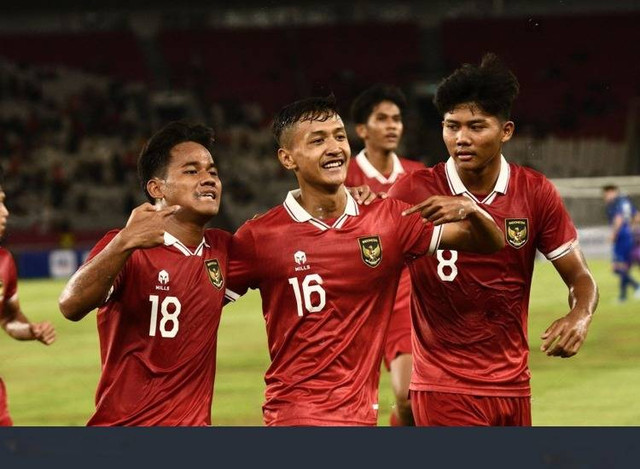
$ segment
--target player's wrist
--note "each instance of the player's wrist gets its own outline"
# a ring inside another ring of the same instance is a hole
[[[135,242],[135,237],[131,236],[127,230],[127,228],[124,228],[113,238],[112,243],[114,248],[116,252],[125,253],[135,250],[137,246]]]

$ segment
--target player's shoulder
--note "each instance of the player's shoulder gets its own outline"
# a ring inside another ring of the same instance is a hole
[[[407,173],[409,173],[423,169],[427,168],[425,164],[419,160],[415,160],[403,157],[399,157],[400,163],[401,161],[402,166]]]
[[[445,171],[445,167],[443,163],[439,163],[434,166],[430,167],[423,166],[415,170],[410,172],[396,182],[393,187],[391,193],[407,192],[412,192],[417,189],[421,189],[437,187],[445,183],[447,179]]]
[[[554,189],[554,185],[548,177],[539,171],[531,167],[523,166],[513,163],[509,163],[510,175],[510,184],[513,184],[518,187],[526,189],[528,193],[533,193],[546,192]]]
[[[12,261],[13,261],[13,257],[10,251],[0,246],[0,261],[4,261],[8,259]]]
[[[239,230],[258,230],[274,226],[283,224],[286,220],[288,216],[284,204],[279,205],[274,207],[263,213],[256,214],[250,219],[246,221],[240,226]]]
[[[359,211],[364,215],[372,214],[378,217],[382,212],[387,212],[393,214],[399,214],[411,205],[399,199],[388,197],[386,198],[376,198],[368,205],[359,205]]]
[[[206,242],[213,245],[225,244],[229,242],[233,235],[228,231],[216,228],[205,229],[204,237]]]

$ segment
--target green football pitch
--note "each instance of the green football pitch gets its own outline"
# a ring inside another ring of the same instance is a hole
[[[529,331],[531,350],[533,424],[539,426],[638,426],[640,420],[640,299],[620,305],[615,303],[617,283],[606,261],[591,261],[590,265],[599,284],[601,300],[586,343],[578,355],[570,359],[550,358],[539,351],[540,335],[553,320],[567,312],[566,288],[550,263],[542,262],[536,264],[531,303]],[[100,369],[96,322],[93,313],[77,324],[63,319],[57,308],[57,297],[65,282],[48,280],[25,280],[18,284],[23,311],[33,320],[51,320],[58,329],[58,341],[48,348],[38,343],[14,341],[0,333],[0,371],[8,390],[10,411],[16,426],[83,426],[93,410],[93,399]],[[262,377],[268,363],[264,324],[260,310],[259,294],[252,293],[224,309],[219,334],[218,363],[212,412],[214,426],[260,426],[264,385]],[[383,371],[381,380],[379,425],[387,425],[393,400],[387,372]]]

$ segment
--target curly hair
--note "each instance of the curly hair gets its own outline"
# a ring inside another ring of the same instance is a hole
[[[488,53],[483,56],[480,66],[469,64],[464,64],[450,75],[441,81],[437,89],[433,102],[438,111],[442,115],[453,110],[456,106],[466,103],[472,103],[488,114],[496,116],[506,120],[510,118],[512,104],[519,91],[519,84],[517,78],[495,54]]]

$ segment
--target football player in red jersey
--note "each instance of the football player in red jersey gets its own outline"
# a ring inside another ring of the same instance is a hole
[[[48,321],[33,323],[29,321],[22,311],[19,302],[17,288],[17,273],[15,263],[11,254],[5,249],[0,247],[0,325],[9,336],[17,340],[37,340],[46,345],[50,345],[55,341],[56,335],[54,326]],[[0,377],[0,426],[12,426],[12,421],[8,409],[7,396],[4,381]],[[0,185],[0,239],[4,234],[9,213],[5,203],[5,193]]]
[[[391,85],[377,84],[363,91],[352,103],[351,114],[358,137],[364,142],[364,148],[350,161],[345,186],[368,186],[377,194],[386,194],[392,185],[407,174],[416,170],[425,168],[424,163],[400,157],[396,154],[404,130],[403,115],[406,105],[406,98],[400,89]],[[412,366],[411,348],[410,285],[409,271],[405,268],[402,273],[386,340],[383,358],[385,366],[390,373],[395,402],[391,415],[391,426],[410,426],[414,424],[408,395]]]
[[[151,138],[140,154],[138,168],[143,189],[150,202],[134,209],[125,227],[108,233],[93,249],[88,260],[69,280],[59,299],[60,310],[67,319],[78,321],[96,308],[101,351],[102,371],[96,394],[96,410],[88,425],[167,426],[211,425],[211,407],[216,361],[217,332],[223,303],[227,266],[227,249],[231,234],[217,229],[205,229],[205,225],[218,213],[222,187],[212,155],[213,131],[202,125],[180,121],[168,124]]]
[[[541,349],[549,356],[570,357],[576,354],[585,340],[598,299],[597,287],[578,245],[576,230],[558,192],[547,178],[536,171],[506,162],[501,147],[513,136],[514,124],[510,119],[511,105],[519,90],[517,79],[494,54],[487,54],[479,67],[467,64],[456,70],[439,85],[433,102],[443,117],[443,138],[450,156],[447,162],[413,173],[397,183],[389,193],[390,197],[413,203],[435,195],[464,195],[488,211],[503,229],[507,245],[496,254],[480,255],[442,249],[434,257],[418,259],[409,266],[412,280],[413,370],[410,391],[413,413],[418,425],[484,426],[531,425],[527,326],[528,306],[536,249],[552,262],[569,290],[569,313],[551,324],[542,335]]]
[[[271,363],[265,375],[266,391],[263,415],[266,425],[376,425],[379,375],[385,338],[397,287],[404,262],[444,247],[493,252],[504,245],[502,234],[491,218],[470,199],[437,196],[413,208],[399,201],[377,199],[368,205],[358,206],[344,186],[350,154],[345,127],[336,109],[335,100],[328,98],[310,98],[287,105],[274,119],[274,134],[279,145],[278,156],[282,165],[295,173],[300,188],[290,192],[283,204],[244,224],[232,238],[226,296],[233,301],[252,287],[261,291]],[[403,216],[403,212],[419,211],[432,222],[425,222],[418,214]]]

